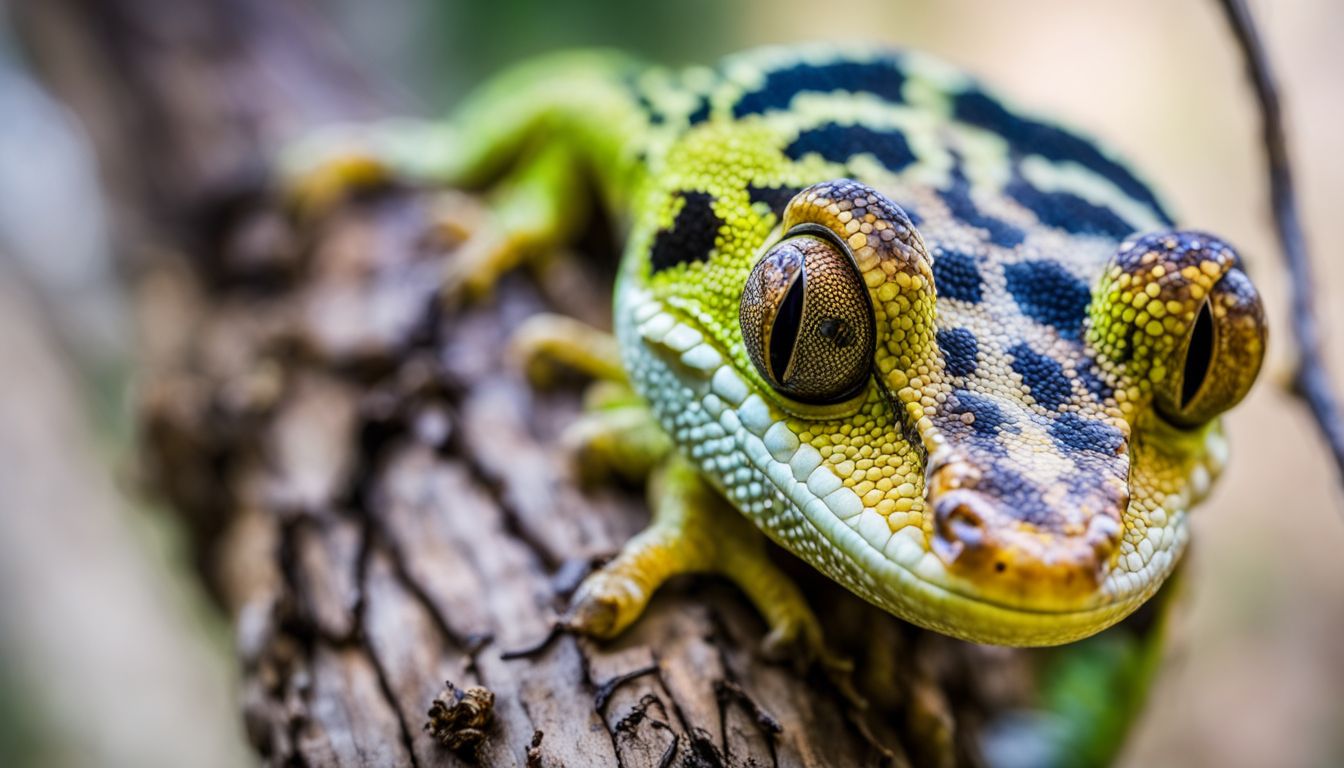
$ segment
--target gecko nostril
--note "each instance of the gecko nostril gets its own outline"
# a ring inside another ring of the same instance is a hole
[[[942,472],[935,478],[944,489],[930,497],[933,527],[929,547],[954,578],[970,585],[984,593],[1018,606],[1072,605],[1096,591],[1106,573],[1107,564],[1112,559],[1122,531],[1117,508],[1107,504],[1096,510],[1079,509],[1088,519],[1084,525],[1064,525],[1067,520],[1032,521],[1018,508],[981,486],[963,486],[964,474]]]
[[[977,543],[983,532],[984,522],[980,516],[966,504],[957,504],[947,515],[944,522],[944,528],[957,539],[969,543]]]
[[[935,525],[934,548],[946,563],[954,561],[967,549],[979,549],[988,543],[989,535],[986,503],[976,492],[965,490],[955,490],[945,494],[936,501],[934,507],[934,521]]]

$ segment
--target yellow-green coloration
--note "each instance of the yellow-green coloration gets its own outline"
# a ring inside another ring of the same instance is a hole
[[[1132,386],[1116,395],[1121,409],[1135,419],[1141,404],[1151,402],[1172,422],[1197,429],[1242,398],[1256,377],[1264,352],[1264,317],[1256,292],[1239,268],[1237,255],[1215,238],[1197,233],[1161,233],[1126,241],[1100,282],[1090,311],[1089,343],[1100,352],[1101,363],[1116,378],[1132,381]],[[1192,343],[1203,349],[1188,350]]]
[[[620,224],[626,249],[615,294],[618,353],[569,326],[531,326],[521,353],[566,360],[612,381],[623,371],[648,410],[624,401],[584,422],[585,457],[628,473],[667,463],[653,527],[580,589],[570,621],[577,630],[608,637],[636,619],[659,582],[677,572],[713,570],[737,580],[771,623],[775,642],[817,648],[816,622],[800,597],[745,539],[740,520],[723,520],[730,506],[781,545],[867,600],[911,622],[968,640],[1019,645],[1057,644],[1093,634],[1125,617],[1153,594],[1178,564],[1189,537],[1188,515],[1226,461],[1216,417],[1243,397],[1259,369],[1265,330],[1258,299],[1228,246],[1208,236],[1177,230],[1147,186],[1091,141],[1007,107],[968,77],[935,61],[908,53],[817,47],[758,51],[679,74],[597,55],[552,59],[507,76],[466,107],[455,130],[439,132],[435,150],[381,132],[364,140],[390,174],[477,183],[504,172],[471,273],[491,276],[526,252],[560,244],[576,224],[575,174],[589,173]],[[313,200],[341,181],[338,162],[298,177],[297,197]],[[649,438],[655,422],[670,439]]]

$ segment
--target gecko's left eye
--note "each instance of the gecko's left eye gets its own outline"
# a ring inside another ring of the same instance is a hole
[[[763,256],[749,275],[741,299],[739,318],[746,350],[758,372],[775,390],[792,399],[813,404],[837,402],[855,394],[866,382],[872,366],[875,324],[867,289],[849,255],[830,240],[811,235],[800,235],[782,241]]]
[[[1263,308],[1257,291],[1243,272],[1235,267],[1229,269],[1212,287],[1196,312],[1195,321],[1173,353],[1167,377],[1155,386],[1155,399],[1158,410],[1169,420],[1181,426],[1192,427],[1206,422],[1235,405],[1248,393],[1260,370],[1266,344],[1266,328]]]

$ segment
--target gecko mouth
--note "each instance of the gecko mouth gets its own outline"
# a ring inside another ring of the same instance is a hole
[[[1035,610],[1066,609],[1079,604],[1095,593],[1101,584],[1118,543],[1120,526],[1110,515],[1095,516],[1079,534],[1057,534],[1042,530],[1003,511],[994,500],[971,490],[954,490],[937,498],[932,505],[934,516],[932,548],[954,576],[973,582],[982,597],[1001,604]]]
[[[926,482],[925,513],[896,513],[904,522],[871,508],[787,422],[796,415],[783,405],[763,398],[729,360],[730,356],[675,309],[645,294],[629,291],[629,323],[617,327],[625,336],[638,382],[662,392],[683,392],[686,399],[653,398],[657,416],[669,428],[706,435],[707,442],[688,446],[687,453],[735,505],[779,542],[849,589],[891,613],[921,626],[971,641],[1018,645],[1049,645],[1080,639],[1121,620],[1157,589],[1185,547],[1184,513],[1178,508],[1148,533],[1157,533],[1155,554],[1137,566],[1114,548],[1124,504],[1117,498],[1115,515],[1097,516],[1075,507],[1085,520],[1114,519],[1115,532],[1103,521],[1077,528],[1066,522],[1048,535],[1012,524],[1022,509],[1009,506],[1005,476],[974,481],[964,474],[969,462],[937,461],[933,465],[956,464],[961,468],[928,475],[930,482],[944,484],[931,493]],[[856,405],[851,403],[831,415],[843,420]],[[1071,570],[1076,587],[1062,590]],[[1050,502],[1062,510],[1063,498]]]

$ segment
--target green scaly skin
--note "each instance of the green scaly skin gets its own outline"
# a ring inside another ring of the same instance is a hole
[[[1147,185],[1092,141],[1009,107],[959,71],[924,56],[891,50],[821,46],[751,51],[710,67],[670,72],[601,52],[550,57],[502,76],[469,101],[450,126],[401,126],[356,132],[354,145],[321,136],[292,157],[297,201],[318,207],[343,186],[386,175],[477,186],[496,179],[475,250],[449,278],[451,290],[483,291],[504,268],[565,241],[582,218],[576,177],[590,176],[621,226],[624,255],[615,295],[616,348],[583,330],[536,320],[523,335],[522,354],[568,362],[620,385],[622,371],[662,431],[655,430],[627,398],[585,424],[586,459],[635,474],[661,466],[654,525],[579,590],[569,623],[583,632],[610,637],[630,624],[665,577],[690,570],[723,572],[738,581],[767,616],[777,645],[794,640],[817,651],[820,633],[804,602],[753,546],[728,547],[746,536],[729,507],[781,545],[866,600],[914,624],[971,641],[1016,645],[1055,645],[1092,635],[1124,618],[1154,594],[1178,563],[1189,539],[1189,514],[1225,465],[1227,451],[1217,416],[1244,396],[1259,368],[1265,334],[1258,299],[1231,249],[1213,237],[1177,229]],[[752,353],[743,296],[756,268],[782,241],[805,233],[867,301],[874,337],[859,386],[821,404],[789,397]]]

